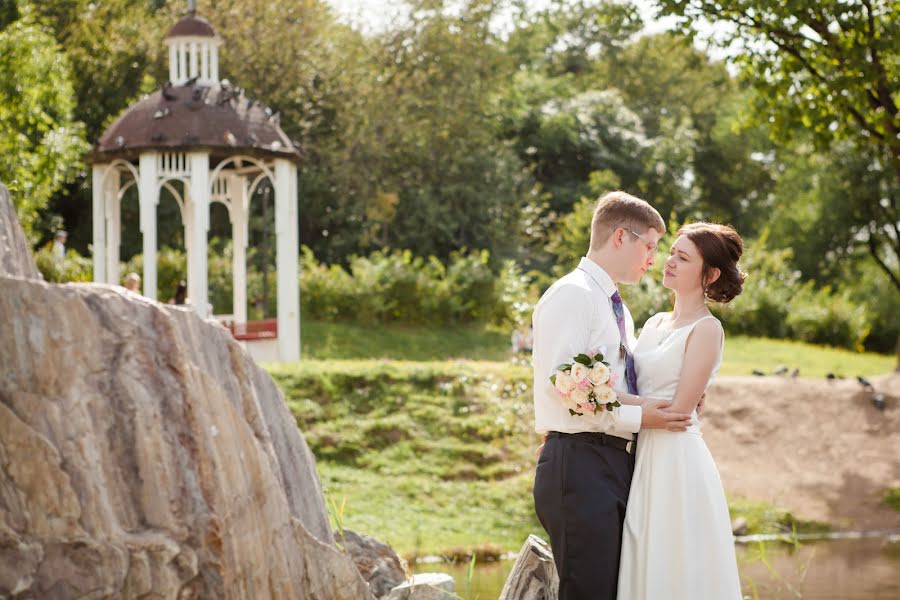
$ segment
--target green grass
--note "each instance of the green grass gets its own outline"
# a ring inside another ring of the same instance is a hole
[[[435,327],[415,327],[400,325],[376,325],[366,326],[349,323],[337,323],[310,321],[302,322],[303,358],[322,359],[340,359],[385,358],[397,360],[443,360],[455,358],[496,361],[506,360],[510,354],[509,334],[477,326]]]
[[[480,361],[506,361],[510,360],[509,339],[507,333],[476,326],[438,327],[413,327],[397,325],[379,325],[365,326],[354,324],[304,321],[302,330],[303,356],[308,359],[386,359],[416,361],[437,361],[461,358]],[[803,377],[823,377],[828,373],[849,377],[857,375],[869,376],[890,372],[896,365],[896,356],[871,353],[861,353],[791,341],[733,336],[727,338],[721,375],[749,375],[755,369],[768,373],[783,365],[791,369],[798,367]]]
[[[758,534],[783,534],[790,535],[794,532],[799,533],[821,533],[831,531],[831,525],[815,521],[807,521],[796,518],[791,512],[766,502],[753,501],[743,498],[733,498],[728,501],[731,518],[736,519],[740,517],[746,519],[749,533]]]
[[[884,500],[885,504],[886,504],[895,510],[900,511],[900,488],[889,488],[885,491]]]
[[[285,394],[289,406],[314,453],[327,497],[339,507],[346,498],[342,526],[373,535],[388,542],[403,555],[455,555],[491,544],[503,550],[516,550],[528,534],[542,531],[532,511],[531,489],[534,450],[540,442],[533,429],[530,369],[508,363],[451,361],[443,362],[352,361],[306,361],[296,365],[269,365],[269,370]]]
[[[733,336],[726,339],[725,352],[721,374],[728,375],[749,375],[754,368],[770,374],[779,366],[783,365],[791,369],[799,368],[801,377],[823,377],[828,373],[848,377],[859,375],[869,376],[886,373],[894,369],[897,360],[895,356],[872,353],[858,353],[843,349],[820,346],[788,340],[778,340]]]

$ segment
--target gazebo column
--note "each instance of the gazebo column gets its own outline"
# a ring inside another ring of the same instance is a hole
[[[106,251],[106,220],[105,213],[106,203],[105,198],[104,177],[110,167],[106,164],[93,164],[92,169],[92,219],[93,229],[92,236],[93,282],[106,282]]]
[[[105,223],[106,227],[106,283],[119,285],[119,264],[121,240],[121,203],[119,198],[120,182],[120,173],[114,168],[107,172],[105,179],[105,190],[104,195],[106,203]]]
[[[232,176],[229,180],[230,203],[231,209],[230,213],[232,225],[233,261],[233,315],[235,323],[247,323],[247,285],[246,252],[248,241],[248,218],[249,208],[248,187],[246,179],[240,176]]]
[[[209,219],[210,189],[209,180],[209,155],[204,152],[190,152],[188,156],[190,167],[190,210],[191,214],[190,249],[188,255],[188,295],[196,312],[203,318],[208,317],[208,259],[207,254]]]
[[[294,163],[286,159],[275,159],[275,208],[276,244],[278,341],[280,360],[285,362],[300,360],[300,318],[298,268],[298,258],[299,248],[297,214],[297,171]]]
[[[142,233],[143,259],[143,294],[150,299],[157,299],[157,207],[159,199],[159,189],[157,173],[157,157],[155,152],[142,152],[139,159],[139,185],[140,229]]]
[[[184,239],[185,253],[187,257],[191,257],[193,224],[193,209],[191,199],[191,194],[190,183],[185,183],[183,191],[181,212],[182,220],[182,224],[184,231]]]

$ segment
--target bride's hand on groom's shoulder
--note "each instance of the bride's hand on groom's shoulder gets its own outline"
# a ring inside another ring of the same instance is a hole
[[[665,409],[671,406],[672,402],[668,400],[660,400],[649,398],[643,403],[642,410],[641,428],[654,429],[664,429],[675,432],[685,431],[691,423],[691,415],[685,413],[671,412]]]

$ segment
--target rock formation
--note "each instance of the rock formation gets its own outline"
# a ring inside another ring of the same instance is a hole
[[[19,225],[14,206],[11,202],[7,188],[0,183],[0,276],[21,277],[37,279],[41,277],[31,256],[28,245],[23,232]]]
[[[277,387],[222,327],[202,320],[188,309],[165,306],[113,286],[94,284],[51,285],[39,280],[5,192],[0,190],[0,463],[0,597],[27,598],[215,598],[260,598],[374,599],[351,559],[334,546],[313,458]]]
[[[335,540],[352,558],[357,568],[368,583],[371,591],[375,596],[380,598],[386,595],[395,587],[402,584],[406,579],[406,571],[403,560],[395,553],[391,547],[370,536],[359,534],[345,528],[342,532],[335,532]]]
[[[552,551],[546,542],[534,535],[529,535],[519,553],[501,592],[499,600],[556,600],[558,597],[559,579],[553,559]]]

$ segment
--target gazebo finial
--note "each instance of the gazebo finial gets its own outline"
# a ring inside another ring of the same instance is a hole
[[[188,0],[188,14],[192,16],[195,15],[196,11],[196,0]]]

